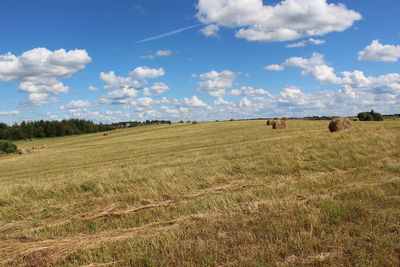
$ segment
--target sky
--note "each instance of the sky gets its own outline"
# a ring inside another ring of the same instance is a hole
[[[386,114],[400,113],[400,1],[331,0],[169,0],[2,0],[0,12],[0,121],[10,124],[30,120],[57,120],[80,118],[106,123],[163,119],[172,121],[191,120],[205,121],[283,116],[296,117],[333,115],[338,116],[352,116],[371,109]]]

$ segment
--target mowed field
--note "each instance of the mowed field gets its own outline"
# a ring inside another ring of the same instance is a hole
[[[17,142],[18,146],[24,148],[46,144],[49,148],[36,150],[26,155],[9,155],[0,157],[0,265],[121,266],[380,266],[400,266],[400,121],[368,122],[353,122],[353,131],[330,134],[327,121],[288,121],[288,130],[273,130],[265,125],[265,121],[240,121],[213,123],[158,125],[112,131],[106,137],[101,133],[59,138],[39,139],[32,142]]]

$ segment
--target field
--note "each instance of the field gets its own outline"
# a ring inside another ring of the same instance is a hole
[[[241,121],[213,123],[158,125],[113,131],[107,136],[96,134],[16,142],[19,147],[28,148],[47,144],[48,149],[39,149],[25,155],[9,155],[0,157],[0,265],[121,266],[394,266],[400,266],[400,121],[368,122],[353,122],[353,131],[329,134],[327,121],[294,121],[288,121],[288,130],[273,130],[265,125],[265,121]]]

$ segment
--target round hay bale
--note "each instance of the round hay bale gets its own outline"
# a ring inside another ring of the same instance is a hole
[[[232,118],[231,120],[230,118],[230,121],[234,121],[236,120]]]
[[[359,118],[354,118],[353,121],[359,121]]]
[[[189,119],[187,122],[187,124],[191,124],[192,123]]]
[[[27,138],[25,138],[25,141],[29,141],[29,139]]]
[[[271,120],[267,120],[266,124],[267,126],[271,126],[273,121]]]
[[[43,144],[41,148],[43,149],[47,149],[49,147],[47,145]]]
[[[104,133],[103,136],[108,136],[108,133]]]
[[[169,125],[172,125],[172,122],[168,122]]]
[[[277,120],[273,122],[272,127],[274,129],[286,129],[287,127],[285,122],[283,121],[279,121]]]
[[[36,146],[31,146],[33,147],[30,149],[34,150],[38,148]]]
[[[275,121],[280,119],[277,117],[274,118]]]
[[[30,138],[30,141],[34,141],[34,138]]]
[[[27,154],[27,150],[26,150],[22,148],[18,148],[18,153],[22,155],[23,154]]]
[[[286,117],[282,117],[281,120],[283,121],[287,121],[287,118]]]
[[[197,123],[197,121],[193,121],[193,123],[191,124],[196,125]]]
[[[214,121],[217,122],[219,122],[219,120]]]
[[[352,126],[351,122],[350,121],[347,117],[341,117],[333,119],[330,123],[329,126],[329,128],[330,132],[345,131],[351,130]]]

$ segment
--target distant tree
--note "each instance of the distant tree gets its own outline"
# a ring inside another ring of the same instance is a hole
[[[0,140],[0,154],[7,153],[15,153],[17,150],[17,146],[14,144],[8,141],[4,140]]]
[[[379,113],[375,112],[373,109],[369,112],[360,112],[357,116],[360,120],[361,121],[383,121],[383,116]]]

